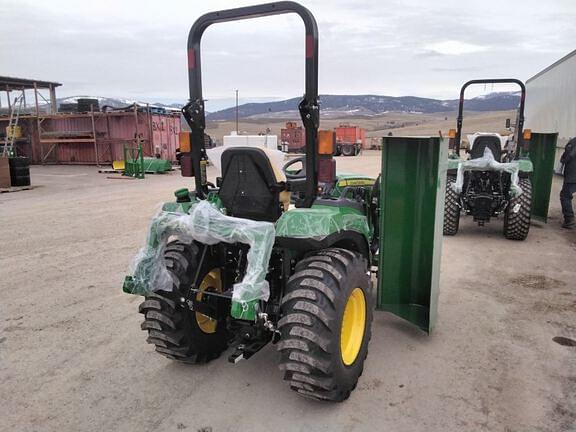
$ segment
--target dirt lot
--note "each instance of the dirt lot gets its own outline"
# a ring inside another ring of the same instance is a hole
[[[559,226],[558,192],[559,180],[555,179],[549,225],[534,224],[527,242],[510,242],[501,237],[501,220],[480,229],[466,219],[457,237],[444,239],[439,316],[435,332],[430,337],[386,313],[376,314],[368,359],[357,389],[346,403],[333,405],[304,400],[289,390],[276,366],[277,354],[270,346],[250,360],[233,366],[224,357],[201,367],[176,364],[154,353],[140,328],[141,316],[136,311],[141,298],[121,293],[121,285],[130,260],[143,243],[148,223],[159,202],[170,199],[173,190],[189,182],[177,173],[138,180],[111,180],[91,167],[32,167],[34,190],[0,195],[0,430],[5,431],[362,431],[366,430],[413,431],[540,431],[553,432],[574,430],[576,423],[576,347],[561,346],[551,339],[557,335],[576,339],[576,233],[563,231]],[[379,167],[379,153],[366,151],[362,157],[338,159],[340,169],[376,174]]]

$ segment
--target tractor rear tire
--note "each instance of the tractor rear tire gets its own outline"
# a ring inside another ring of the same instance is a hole
[[[446,181],[445,202],[444,210],[443,231],[444,235],[452,236],[457,234],[459,228],[460,212],[460,207],[458,197],[458,195],[453,188],[457,178],[453,176],[448,176]]]
[[[284,379],[290,383],[291,389],[306,397],[321,400],[339,402],[348,398],[362,373],[371,334],[372,312],[374,305],[366,260],[359,254],[341,248],[329,248],[314,253],[297,264],[294,273],[288,282],[281,306],[281,318],[278,325],[281,332],[281,339],[277,346],[281,354],[280,369],[284,371]]]
[[[177,240],[168,243],[164,254],[166,266],[173,279],[173,292],[158,291],[145,297],[145,301],[139,305],[139,312],[145,315],[145,319],[141,326],[142,330],[148,331],[147,342],[155,345],[157,352],[171,359],[187,363],[198,364],[205,363],[218,357],[228,346],[228,341],[225,323],[216,322],[214,331],[207,333],[201,329],[196,313],[181,303],[180,299],[190,285],[198,264],[198,249],[196,245],[183,243]],[[211,267],[209,256],[199,275],[200,281],[207,275]]]
[[[504,227],[503,229],[505,238],[512,240],[525,240],[528,236],[530,225],[532,206],[532,184],[530,178],[520,178],[519,185],[522,190],[522,194],[519,196],[511,199],[506,209],[504,217]]]

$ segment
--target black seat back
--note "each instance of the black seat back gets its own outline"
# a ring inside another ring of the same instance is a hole
[[[474,141],[470,155],[471,159],[475,159],[483,157],[485,148],[489,147],[496,161],[500,162],[502,155],[501,142],[499,138],[495,136],[478,136]]]
[[[221,157],[222,169],[222,180],[219,195],[223,204],[232,216],[254,220],[275,222],[281,214],[281,208],[279,202],[279,193],[280,189],[270,162],[265,152],[261,148],[247,147],[231,147],[223,152]]]

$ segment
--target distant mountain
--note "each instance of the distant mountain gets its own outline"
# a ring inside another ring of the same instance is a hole
[[[458,100],[442,100],[409,96],[400,97],[369,95],[320,95],[321,115],[326,118],[336,118],[350,116],[372,116],[388,112],[407,112],[430,113],[454,111],[458,108]],[[239,118],[293,118],[298,115],[297,106],[301,98],[294,98],[286,100],[273,102],[253,103],[238,105]],[[498,92],[470,99],[465,101],[465,109],[472,111],[494,111],[514,109],[518,106],[520,97],[519,93],[513,92]],[[207,120],[231,120],[235,118],[235,107],[233,107],[207,114]]]
[[[443,100],[410,96],[399,97],[372,95],[320,95],[321,112],[322,118],[369,117],[388,112],[425,113],[434,113],[455,111],[458,107],[458,99]],[[246,103],[239,106],[239,117],[254,119],[294,119],[299,117],[297,106],[301,98],[292,98],[287,100]],[[519,92],[496,92],[466,100],[465,109],[471,111],[495,111],[516,109],[519,103],[520,96]],[[126,99],[96,96],[71,96],[57,99],[58,105],[65,104],[74,104],[81,98],[87,98],[98,99],[100,108],[107,106],[118,108],[126,107],[136,103],[141,106],[146,106],[146,103]],[[235,116],[235,107],[207,113],[207,119],[212,121],[233,120]],[[149,107],[159,107],[178,111],[184,103],[151,103]],[[47,104],[43,101],[39,103],[41,111],[48,110]],[[27,111],[34,111],[30,104]]]
[[[519,105],[521,92],[497,92],[484,95],[465,101],[465,109],[472,111],[496,111],[516,109]],[[455,100],[455,106],[458,107],[458,100]]]

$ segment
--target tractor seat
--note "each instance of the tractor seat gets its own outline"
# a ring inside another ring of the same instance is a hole
[[[286,188],[286,179],[283,173],[278,169],[274,169],[264,149],[252,147],[231,147],[223,152],[221,156],[222,178],[220,185],[219,196],[231,216],[253,220],[275,222],[290,204],[290,195]]]
[[[475,138],[470,154],[471,159],[475,159],[483,157],[485,148],[489,148],[493,155],[496,161],[500,162],[502,157],[502,153],[501,142],[499,138],[495,136],[479,136]]]

